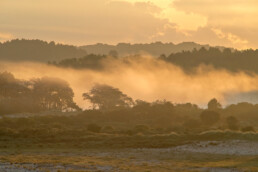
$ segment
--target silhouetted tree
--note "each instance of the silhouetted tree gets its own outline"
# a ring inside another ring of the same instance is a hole
[[[215,111],[216,111],[222,108],[221,104],[216,100],[218,99],[213,98],[215,99],[210,100],[208,103],[208,110]]]
[[[52,109],[61,110],[68,110],[69,108],[74,109],[79,109],[79,107],[74,103],[73,99],[74,95],[73,91],[69,86],[67,82],[59,79],[57,78],[51,78],[45,77],[43,78],[34,80],[33,83],[33,93],[36,101],[38,101],[41,106],[42,109],[49,110],[54,110]]]
[[[23,88],[23,86],[20,81],[15,79],[15,78],[12,74],[7,72],[2,72],[4,73],[0,73],[0,96],[5,97],[14,97],[18,96],[21,92],[20,92]]]
[[[34,79],[29,81],[19,80],[14,77],[11,73],[5,72],[0,74],[0,114],[20,113],[27,112],[35,112],[47,110],[79,110],[79,107],[75,104],[73,100],[74,94],[72,90],[66,82],[62,80],[55,78],[48,78]]]
[[[116,109],[121,108],[131,107],[134,103],[133,99],[129,97],[118,89],[107,85],[102,85],[96,84],[88,93],[84,93],[83,96],[84,100],[89,100],[93,105],[93,109],[98,108],[101,110],[112,110]]]

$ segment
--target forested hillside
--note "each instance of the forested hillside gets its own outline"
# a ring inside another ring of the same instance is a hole
[[[225,69],[234,72],[244,71],[247,72],[253,72],[258,73],[258,50],[248,49],[249,50],[237,51],[239,50],[231,51],[233,50],[227,48],[222,51],[217,48],[213,48],[205,49],[207,48],[202,48],[199,50],[194,49],[193,51],[185,51],[177,53],[173,53],[166,57],[167,56],[161,56],[160,59],[161,59],[179,66],[188,71],[197,67],[203,64],[212,66],[217,69]]]
[[[200,50],[194,49],[191,51],[184,51],[176,53],[173,53],[167,56],[163,54],[156,59],[164,61],[168,63],[171,63],[182,68],[185,72],[190,73],[194,72],[197,67],[204,65],[212,67],[216,69],[221,69],[233,72],[258,73],[258,50],[252,50],[252,49],[240,51],[238,50],[232,50],[228,48],[222,49],[210,47],[209,49],[203,47]],[[104,68],[105,61],[110,57],[114,59],[118,59],[125,63],[128,63],[128,59],[132,60],[136,60],[141,58],[144,56],[138,55],[117,58],[116,54],[104,55],[100,55],[90,54],[80,58],[66,59],[56,62],[51,63],[60,67],[68,67],[78,69],[93,69],[98,70]]]
[[[0,60],[9,61],[32,61],[45,62],[53,60],[60,60],[68,58],[77,58],[87,55],[86,51],[85,51],[74,46],[69,45],[57,44],[54,42],[49,42],[38,40],[27,40],[23,39],[21,40],[17,39],[15,40],[9,41],[2,43],[0,43]]]

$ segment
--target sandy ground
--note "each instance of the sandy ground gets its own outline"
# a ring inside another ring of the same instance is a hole
[[[0,119],[4,118],[2,117],[11,118],[26,118],[38,116],[45,116],[49,115],[60,116],[71,116],[76,115],[81,112],[68,112],[52,111],[44,111],[46,112],[34,113],[24,113],[12,114],[4,115],[0,116]]]
[[[257,155],[258,157],[258,142],[244,141],[239,140],[235,140],[231,141],[213,141],[197,142],[190,144],[179,146],[172,148],[177,151],[183,151],[201,153],[219,154],[232,155]]]
[[[100,172],[103,171],[107,172],[111,172],[115,170],[112,166],[90,166],[84,167],[73,165],[66,165],[58,164],[60,165],[46,164],[34,164],[30,163],[22,164],[1,163],[0,164],[0,171],[3,172],[48,172],[71,171],[69,170],[78,171],[96,171]]]

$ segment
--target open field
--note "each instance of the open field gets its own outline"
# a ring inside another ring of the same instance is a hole
[[[258,171],[258,142],[250,140],[196,141],[192,141],[182,142],[176,146],[172,146],[156,148],[148,148],[148,143],[145,148],[143,141],[141,148],[125,148],[111,148],[103,146],[102,148],[86,148],[77,143],[77,146],[48,144],[37,147],[32,144],[29,146],[23,145],[14,147],[6,145],[5,148],[1,147],[0,154],[0,171],[13,172],[27,171],[31,172],[42,171],[49,171],[53,172],[60,171],[114,171],[151,171],[178,171],[223,172],[227,172]]]
[[[155,126],[137,125],[130,125],[122,122],[118,123],[106,123],[99,121],[99,125],[87,123],[91,118],[83,116],[73,116],[46,116],[19,118],[13,117],[1,119],[0,136],[0,171],[9,172],[23,172],[49,171],[53,172],[62,171],[101,171],[148,172],[164,171],[207,172],[227,172],[258,171],[258,133],[254,131],[247,132],[227,130],[212,130],[208,128],[201,129],[207,131],[200,131],[196,130],[192,131],[182,129],[176,130],[165,128],[155,128]]]
[[[180,146],[174,148],[126,149],[80,149],[60,150],[54,149],[22,150],[24,151],[18,150],[1,151],[0,160],[0,170],[3,171],[13,172],[24,171],[101,171],[177,171],[210,171],[214,172],[249,171],[258,171],[258,153],[242,154],[241,151],[233,154],[226,152],[206,153],[206,151],[200,152],[196,152],[189,150],[185,150]],[[211,143],[205,149],[217,147],[219,146]],[[239,145],[234,145],[233,148],[243,145],[240,142]],[[256,141],[256,147],[258,144]]]

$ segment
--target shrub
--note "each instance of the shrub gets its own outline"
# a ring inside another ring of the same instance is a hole
[[[200,127],[200,121],[195,119],[188,119],[184,121],[183,126],[183,127],[187,129],[192,129],[190,130],[195,129],[201,128]]]
[[[104,129],[103,127],[101,131],[105,133],[110,133],[114,132],[114,128],[111,126],[105,126]]]
[[[220,114],[218,112],[207,110],[206,110],[202,112],[200,116],[201,120],[204,125],[211,126],[218,122],[220,118]]]
[[[123,134],[131,136],[135,134],[132,130],[126,130],[122,132]]]
[[[237,118],[233,116],[230,116],[226,118],[226,121],[228,129],[233,130],[239,130],[239,122]]]
[[[96,124],[90,124],[87,126],[87,130],[92,132],[99,133],[101,129],[101,127]]]
[[[247,127],[244,127],[240,130],[243,132],[255,132],[255,131],[254,127],[250,126],[245,126]]]
[[[137,133],[141,132],[145,132],[149,130],[149,127],[146,125],[137,125],[134,127],[134,131]]]

